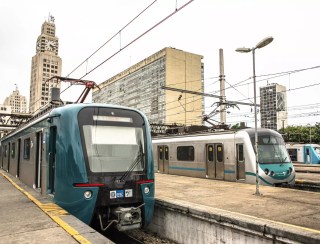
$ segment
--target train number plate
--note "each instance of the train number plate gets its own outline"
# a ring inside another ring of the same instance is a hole
[[[133,195],[133,190],[131,189],[127,189],[123,190],[116,190],[110,191],[110,199],[122,198],[127,197],[132,197]]]

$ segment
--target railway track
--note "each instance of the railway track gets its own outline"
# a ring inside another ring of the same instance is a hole
[[[301,164],[295,163],[294,166],[296,172],[296,176],[295,185],[289,188],[299,189],[300,190],[311,191],[320,192],[320,165],[310,164]]]
[[[99,232],[113,242],[117,244],[176,244],[176,242],[163,238],[162,238],[158,235],[149,231],[142,229],[138,229],[129,231],[121,232],[116,229],[117,228],[111,227],[105,231],[101,231],[100,227],[94,223],[93,228]]]
[[[306,164],[294,163],[294,167],[296,171],[296,172],[301,173],[305,172],[310,173],[320,174],[320,165],[318,164]]]

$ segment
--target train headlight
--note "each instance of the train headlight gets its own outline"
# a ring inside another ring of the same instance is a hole
[[[151,189],[147,186],[144,187],[144,192],[145,194],[149,194],[150,190]]]
[[[290,166],[289,168],[289,172],[292,173],[293,170]]]
[[[266,168],[264,171],[267,176],[269,174],[269,170]]]
[[[84,194],[84,198],[86,199],[90,199],[92,196],[92,191],[88,190],[89,191],[85,191]]]
[[[270,174],[272,176],[274,176],[275,172],[274,174],[274,171],[271,171]]]

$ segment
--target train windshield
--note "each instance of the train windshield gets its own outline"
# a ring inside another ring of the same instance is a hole
[[[320,147],[316,146],[314,146],[314,149],[318,156],[319,155],[320,157]]]
[[[108,114],[108,109],[102,110],[101,107],[98,115],[93,114],[91,118],[83,118],[86,122],[83,123],[82,128],[83,144],[86,152],[86,156],[91,173],[101,173],[108,172],[112,173],[116,172],[137,171],[144,171],[145,138],[144,125],[142,117],[136,112],[132,111],[128,111],[126,113],[122,110],[113,109],[110,116],[103,115],[103,111]],[[81,119],[79,115],[79,123]]]
[[[288,163],[290,162],[290,158],[286,149],[285,144],[282,138],[280,137],[268,134],[263,135],[262,133],[262,135],[258,135],[258,162],[261,164],[265,164],[284,163]]]

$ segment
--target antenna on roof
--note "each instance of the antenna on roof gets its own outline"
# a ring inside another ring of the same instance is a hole
[[[55,19],[53,15],[49,14],[51,13],[49,12],[48,22],[54,23]]]

